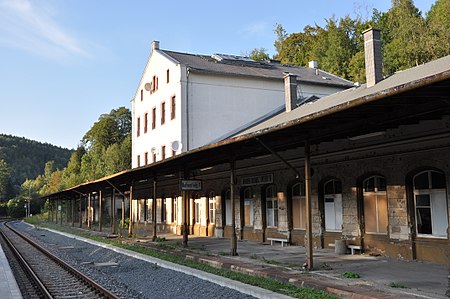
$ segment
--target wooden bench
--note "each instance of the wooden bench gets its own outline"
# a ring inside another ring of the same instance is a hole
[[[355,251],[355,250],[359,250],[361,253],[361,246],[357,245],[347,245],[347,247],[351,250],[351,254],[354,255]]]
[[[272,246],[273,246],[273,242],[281,242],[282,247],[284,247],[284,243],[288,244],[288,240],[287,239],[275,238],[267,238],[267,241],[270,241],[271,245]]]

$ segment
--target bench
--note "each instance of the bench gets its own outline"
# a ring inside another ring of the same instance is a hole
[[[284,247],[284,243],[288,244],[288,240],[287,239],[275,238],[267,238],[267,241],[270,241],[271,245],[272,246],[273,246],[273,242],[281,242],[282,247]]]
[[[351,251],[351,255],[354,255],[356,249],[357,250],[361,251],[361,246],[357,245],[347,245],[347,246]]]

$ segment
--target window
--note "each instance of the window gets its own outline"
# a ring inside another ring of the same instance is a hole
[[[140,155],[137,155],[137,167],[140,167]]]
[[[161,105],[161,124],[162,126],[165,122],[165,102],[162,102]]]
[[[166,74],[166,83],[169,83],[170,79],[169,73],[169,69],[167,69]]]
[[[172,157],[176,155],[176,151],[174,150],[172,150]]]
[[[143,101],[143,90],[141,89],[140,93],[141,101]]]
[[[305,186],[304,182],[299,182],[292,187],[292,206],[293,228],[296,229],[306,229],[306,205],[305,190]]]
[[[147,133],[148,129],[148,113],[145,113],[144,118],[144,134]]]
[[[195,222],[196,224],[200,224],[201,222],[201,204],[200,199],[195,199],[194,202]]]
[[[364,216],[365,233],[387,234],[388,224],[387,197],[386,186],[386,182],[384,177],[378,176],[373,176],[366,179],[363,183],[363,194]]]
[[[253,198],[253,193],[251,188],[246,188],[244,191],[244,224],[247,226],[253,226],[254,215]]]
[[[158,90],[158,78],[157,76],[153,76],[151,84],[151,93],[152,93]]]
[[[143,165],[148,165],[148,152],[145,152],[144,157],[144,162],[145,164]]]
[[[211,192],[209,196],[209,223],[214,224],[215,224],[216,218],[215,220],[216,208],[216,201],[214,192]]]
[[[156,154],[155,151],[152,155],[152,160],[154,164],[156,161]]]
[[[270,227],[274,227],[278,226],[278,202],[277,197],[274,186],[270,186],[266,188],[266,214],[267,226]]]
[[[177,220],[177,199],[173,194],[172,196],[172,207],[171,214],[172,222],[176,222]]]
[[[225,224],[228,225],[232,225],[232,212],[231,208],[232,206],[231,201],[230,190],[227,190],[225,193]]]
[[[176,113],[176,97],[174,96],[172,96],[171,101],[171,120],[175,119]]]
[[[444,174],[437,171],[427,170],[416,175],[413,182],[414,186],[414,194],[416,221],[416,231],[418,235],[427,235],[439,237],[446,237],[447,235],[448,222],[447,209],[446,186]]]
[[[152,129],[155,129],[156,127],[156,108],[155,106],[152,110]]]
[[[342,229],[343,218],[342,215],[342,186],[341,181],[334,179],[327,181],[324,185],[324,205],[325,223],[325,227],[326,231],[341,231]]]
[[[166,198],[163,197],[162,199],[161,208],[161,223],[165,223],[166,221]]]
[[[137,120],[137,137],[141,136],[140,135],[140,117],[138,117]]]
[[[161,158],[163,161],[166,157],[166,146],[163,145],[161,148]]]

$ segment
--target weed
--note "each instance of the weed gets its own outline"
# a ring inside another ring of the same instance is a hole
[[[389,285],[390,287],[395,288],[407,288],[406,286],[398,282],[391,282]]]
[[[263,259],[262,257],[263,261],[269,264],[277,265],[281,265],[281,262],[275,260],[269,259],[267,259],[263,257]]]
[[[156,237],[154,240],[154,242],[165,242],[166,240],[166,238],[164,237],[160,238],[162,237]]]
[[[252,254],[250,257],[252,259],[256,259],[254,260],[258,259],[258,256],[256,254]]]
[[[347,278],[352,278],[352,279],[356,278],[360,278],[361,276],[359,274],[349,271],[345,272],[342,275]]]
[[[230,254],[227,252],[221,251],[217,253],[219,254],[217,255],[223,256],[227,256]]]
[[[324,262],[320,264],[320,269],[323,270],[332,270],[333,268],[327,263]]]

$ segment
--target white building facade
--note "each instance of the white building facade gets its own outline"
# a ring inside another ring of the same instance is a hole
[[[185,151],[200,147],[212,142],[221,140],[238,132],[240,128],[246,128],[265,115],[269,115],[284,105],[284,85],[283,76],[287,73],[297,76],[299,98],[320,97],[351,87],[353,83],[315,68],[296,67],[282,65],[276,62],[257,62],[247,58],[237,56],[216,54],[210,56],[190,54],[161,50],[158,42],[153,41],[151,54],[132,102],[133,124],[132,153],[132,167],[134,168],[160,161]]]

